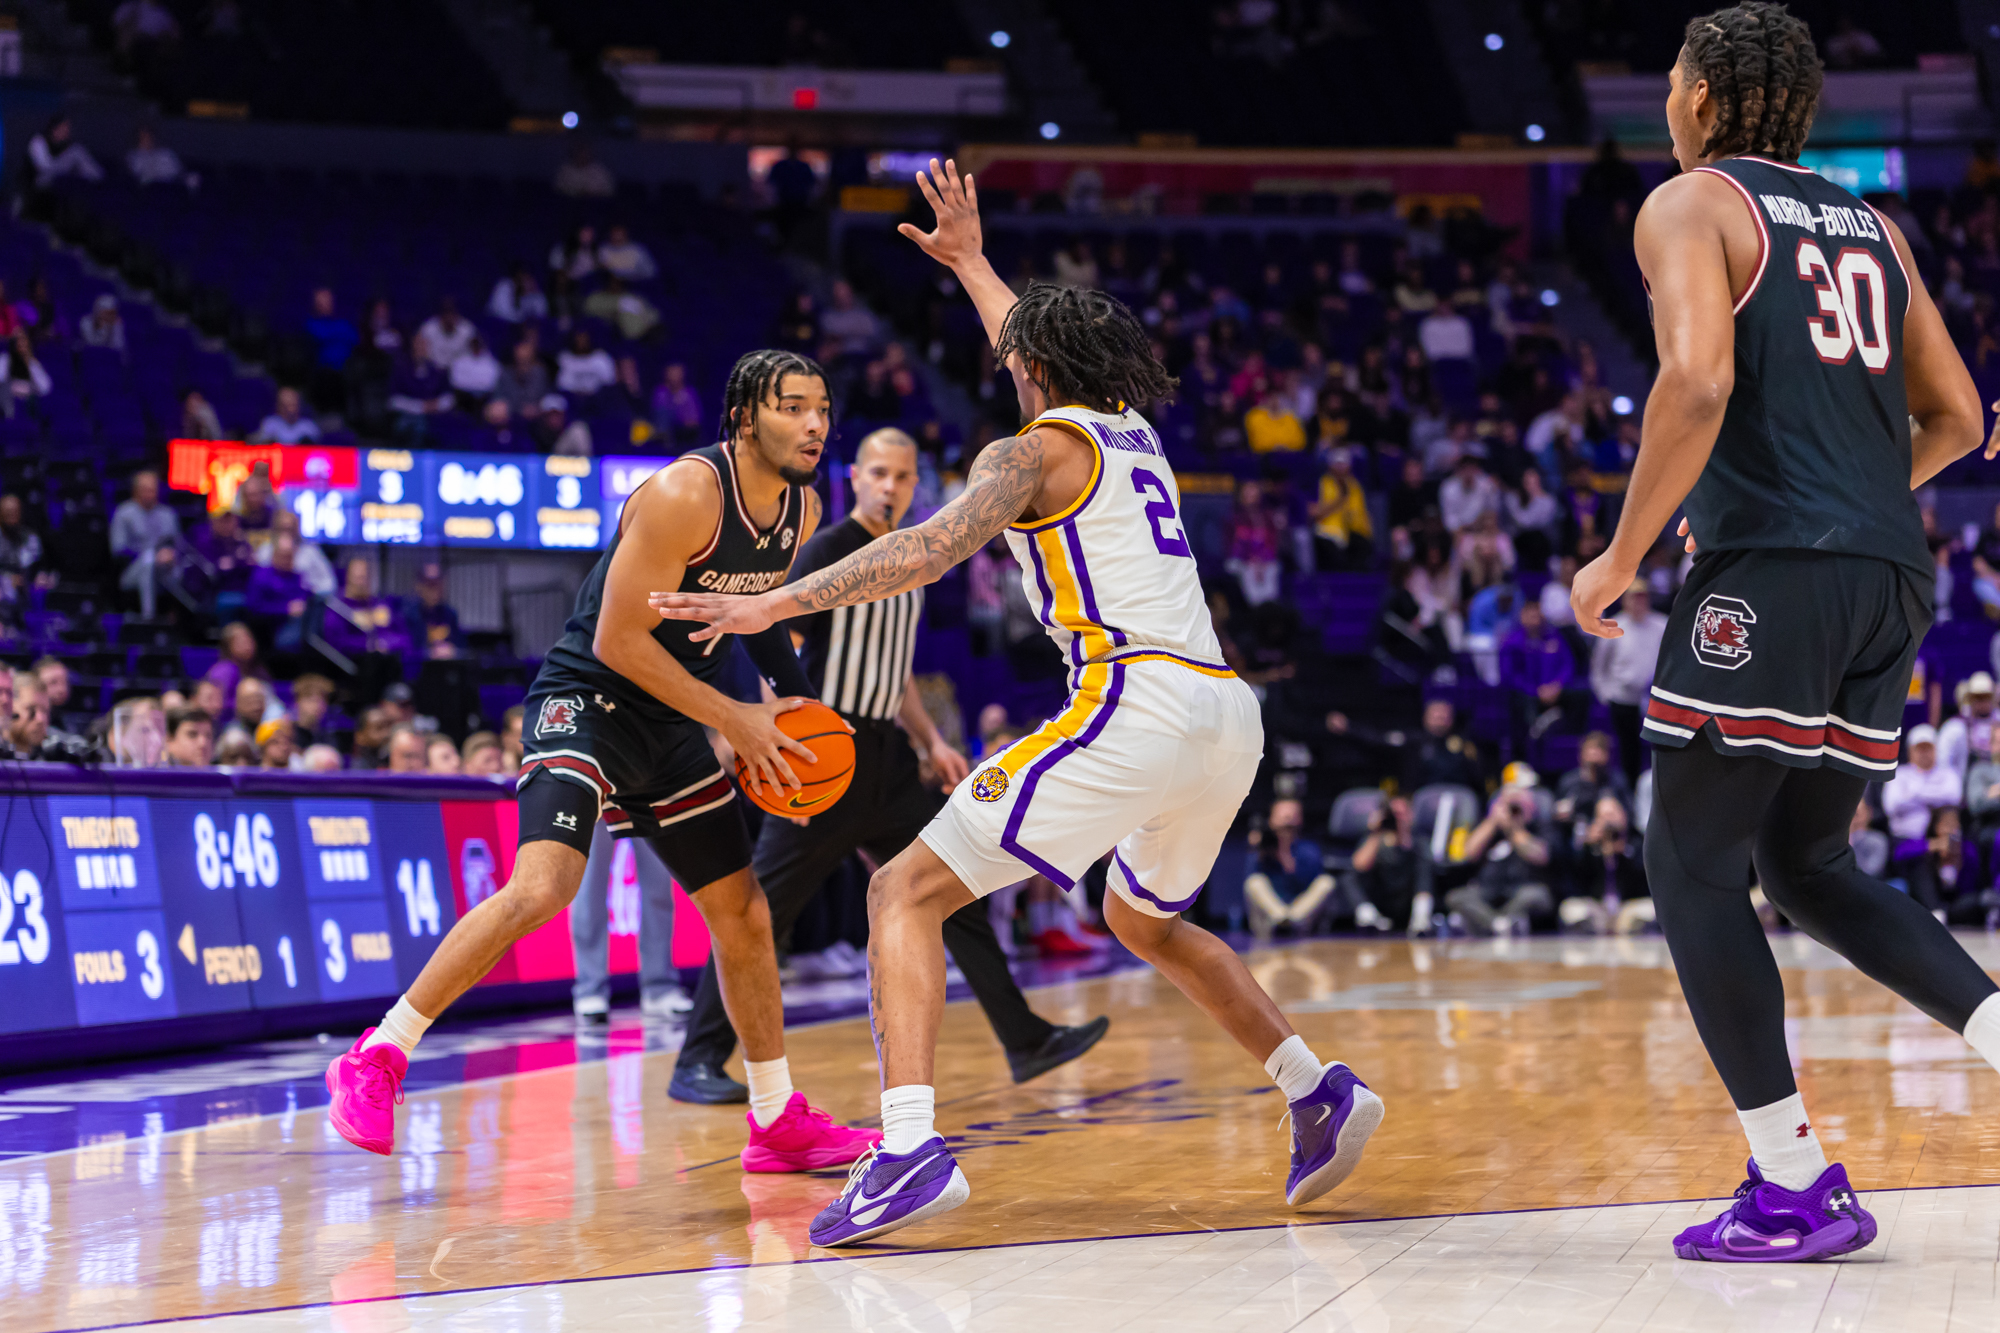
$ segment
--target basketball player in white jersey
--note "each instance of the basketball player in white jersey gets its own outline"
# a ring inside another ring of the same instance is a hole
[[[1106,920],[1123,944],[1154,965],[1266,1067],[1292,1106],[1292,1155],[1286,1198],[1294,1206],[1323,1195],[1349,1176],[1383,1114],[1382,1102],[1342,1064],[1320,1062],[1226,943],[1178,917],[1195,899],[1256,772],[1264,746],[1257,699],[1223,662],[1179,515],[1179,493],[1155,431],[1132,406],[1164,398],[1174,387],[1132,312],[1102,292],[1035,284],[1018,300],[984,257],[973,179],[935,161],[916,180],[938,216],[932,233],[904,223],[901,231],[958,276],[1019,387],[1027,428],[980,453],[961,495],[923,524],[889,534],[819,572],[759,597],[656,592],[650,602],[663,616],[707,622],[692,638],[754,633],[789,617],[882,599],[930,582],[1004,532],[1031,603],[1070,664],[1071,699],[1061,712],[964,780],[920,839],[878,872],[870,886],[872,1012],[883,1071],[883,1145],[853,1169],[846,1190],[810,1227],[819,1246],[851,1245],[960,1206],[971,1191],[934,1125],[934,1052],[946,992],[942,920],[971,901],[1039,872],[1066,888],[1110,849]]]

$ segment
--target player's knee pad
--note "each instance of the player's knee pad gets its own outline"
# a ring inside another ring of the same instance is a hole
[[[557,841],[588,858],[595,824],[600,814],[600,802],[593,788],[544,768],[537,768],[519,782],[517,792],[520,844],[538,841]]]

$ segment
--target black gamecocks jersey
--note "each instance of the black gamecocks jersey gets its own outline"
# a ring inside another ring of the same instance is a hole
[[[768,529],[755,526],[742,499],[731,444],[717,444],[689,452],[676,462],[696,460],[714,469],[721,489],[721,512],[716,531],[705,549],[688,562],[678,591],[745,594],[767,591],[785,582],[806,513],[803,487],[788,484],[776,519]],[[619,532],[581,586],[563,637],[549,650],[533,692],[582,691],[600,693],[644,718],[663,721],[679,718],[678,713],[598,660],[593,647],[606,576],[622,535],[622,514]],[[651,634],[698,679],[711,684],[723,668],[729,653],[729,637],[691,644],[689,635],[705,626],[695,621],[663,619]]]
[[[1903,323],[1911,297],[1910,281],[1881,216],[1861,199],[1797,164],[1741,155],[1697,169],[1726,178],[1751,210],[1761,243],[1756,273],[1735,306],[1735,380],[1713,455],[1685,504],[1693,532],[1703,552],[1737,549],[1802,549],[1857,554],[1892,561],[1927,582],[1935,573],[1910,483],[1912,452],[1902,363]]]

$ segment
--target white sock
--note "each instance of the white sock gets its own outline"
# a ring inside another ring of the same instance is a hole
[[[400,998],[364,1043],[363,1050],[387,1043],[396,1045],[409,1057],[434,1020],[418,1013],[405,996]]]
[[[1789,1099],[1738,1113],[1750,1145],[1752,1158],[1765,1179],[1789,1191],[1801,1191],[1811,1186],[1828,1167],[1823,1149],[1811,1125],[1800,1094],[1795,1092]]]
[[[789,1072],[788,1057],[781,1056],[774,1060],[761,1062],[744,1060],[749,1092],[750,1112],[759,1128],[768,1128],[784,1110],[794,1091]]]
[[[1322,1063],[1310,1050],[1300,1035],[1292,1034],[1266,1059],[1264,1067],[1289,1101],[1294,1101],[1311,1092],[1319,1083],[1328,1065]]]
[[[881,1095],[882,1123],[884,1132],[883,1151],[899,1155],[911,1153],[934,1136],[935,1088],[928,1085],[905,1085],[885,1090]]]
[[[1963,1036],[1979,1055],[1996,1068],[2000,1070],[2000,992],[1990,995],[1975,1008],[1964,1029]]]

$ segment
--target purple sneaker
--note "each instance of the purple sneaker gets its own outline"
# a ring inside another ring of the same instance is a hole
[[[1878,1234],[1875,1218],[1860,1206],[1841,1164],[1831,1164],[1806,1191],[1794,1193],[1764,1180],[1753,1159],[1730,1207],[1715,1220],[1684,1230],[1674,1241],[1675,1254],[1682,1259],[1727,1262],[1801,1262],[1844,1255],[1868,1246]]]
[[[808,1230],[813,1245],[832,1248],[859,1243],[958,1207],[969,1199],[970,1187],[942,1138],[934,1137],[908,1155],[895,1155],[876,1147],[854,1163],[843,1193],[816,1216]]]
[[[1344,1065],[1336,1062],[1327,1067],[1316,1089],[1288,1105],[1292,1128],[1292,1152],[1286,1192],[1287,1204],[1297,1206],[1318,1198],[1342,1183],[1358,1165],[1365,1143],[1382,1121],[1385,1104]]]

